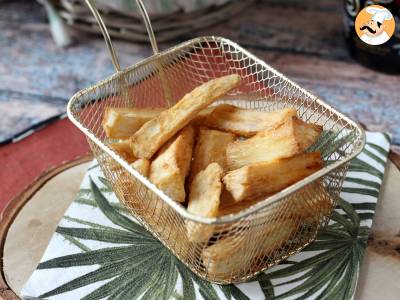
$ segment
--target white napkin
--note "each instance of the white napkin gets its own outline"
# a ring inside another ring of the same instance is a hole
[[[110,204],[108,208],[117,214],[129,218],[124,220],[132,220],[107,185],[98,166],[95,161],[85,176],[77,197],[65,213],[44,254],[39,265],[21,291],[21,295],[26,298],[41,297],[48,299],[105,299],[112,295],[116,299],[132,299],[136,298],[153,299],[171,298],[176,299],[255,299],[314,299],[321,294],[321,299],[353,299],[359,270],[381,185],[390,146],[390,139],[387,134],[368,132],[366,148],[352,163],[343,186],[342,199],[342,208],[337,208],[335,218],[310,246],[281,264],[270,269],[251,282],[223,287],[211,284],[196,277],[181,264],[149,234],[139,235],[139,239],[118,221],[104,211],[104,205],[94,200],[89,175]],[[127,261],[121,260],[127,256],[124,251],[132,256],[135,251],[143,257],[138,263],[142,263],[143,258],[150,257],[142,266],[151,271],[141,274],[140,268],[132,270],[127,267],[131,262],[136,263],[134,257]],[[151,247],[156,247],[153,253],[160,254],[153,257],[144,253]],[[152,240],[151,246],[142,246],[138,244]],[[163,265],[156,260],[162,258],[169,263]],[[166,281],[174,285],[169,287]],[[342,217],[347,214],[349,218]]]

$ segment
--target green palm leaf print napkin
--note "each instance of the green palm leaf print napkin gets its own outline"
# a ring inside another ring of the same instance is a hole
[[[196,276],[176,258],[155,238],[135,220],[119,202],[102,174],[98,165],[94,162],[83,180],[80,191],[60,222],[39,265],[23,288],[22,295],[27,299],[136,299],[264,299],[353,299],[365,248],[382,182],[390,143],[388,135],[378,133],[367,133],[367,144],[362,153],[351,163],[336,210],[332,213],[332,220],[327,227],[320,231],[315,241],[299,253],[261,274],[248,283],[221,286],[210,283]]]

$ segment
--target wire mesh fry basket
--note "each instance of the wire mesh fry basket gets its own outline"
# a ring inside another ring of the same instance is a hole
[[[89,6],[100,25],[117,71],[114,75],[103,81],[74,95],[68,105],[68,116],[77,127],[84,132],[94,154],[118,198],[141,223],[160,240],[170,251],[196,274],[207,280],[221,284],[245,281],[302,249],[315,239],[318,230],[329,222],[330,213],[335,206],[350,160],[360,153],[365,143],[365,135],[360,126],[299,86],[235,43],[222,37],[201,37],[188,41],[162,52],[158,50],[148,17],[142,3],[138,0],[155,55],[121,71],[117,57],[106,29],[96,9],[87,1]],[[301,120],[322,125],[324,132],[313,148],[320,151],[325,163],[324,168],[278,193],[260,201],[225,209],[225,214],[215,218],[207,218],[189,213],[186,208],[169,197],[133,168],[107,145],[108,141],[101,125],[105,107],[156,108],[172,106],[195,87],[214,78],[228,74],[239,74],[242,79],[240,86],[213,104],[228,103],[241,107],[261,111],[272,111],[288,107],[295,108]],[[193,242],[188,238],[187,227],[197,228],[212,233],[210,239],[204,242]]]

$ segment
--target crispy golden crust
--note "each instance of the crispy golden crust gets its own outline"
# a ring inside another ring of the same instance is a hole
[[[230,132],[240,136],[249,137],[253,136],[259,132],[264,130],[273,128],[278,124],[283,122],[288,117],[298,116],[296,110],[292,108],[286,108],[281,110],[269,112],[259,111],[239,108],[235,106],[226,104],[223,104],[216,107],[213,111],[204,121],[204,125],[208,127]]]
[[[114,139],[127,139],[131,136],[145,123],[160,114],[165,109],[159,108],[115,108],[107,107],[105,110],[103,119],[102,124],[107,137]]]
[[[191,169],[190,174],[190,178],[189,182],[191,182],[194,176],[206,168],[209,164],[214,162],[218,163],[225,173],[227,169],[226,162],[226,147],[229,143],[233,142],[235,138],[234,134],[213,130],[202,128],[200,128],[198,135],[197,142],[195,147]]]
[[[302,152],[308,147],[315,142],[322,130],[320,126],[312,124],[308,124],[294,117],[288,117],[285,121],[274,128],[265,130],[246,140],[242,141],[235,141],[227,146],[227,162],[229,170],[234,170],[253,163],[262,162],[266,162],[281,158],[289,157]]]
[[[197,87],[189,93],[184,96],[179,102],[169,109],[163,112],[155,118],[145,123],[130,139],[132,151],[137,157],[150,159],[163,145],[166,142],[182,128],[188,124],[203,109],[217,99],[221,97],[240,84],[240,75],[229,75],[223,77],[211,80]]]
[[[295,234],[297,227],[297,223],[291,219],[281,219],[277,220],[264,221],[267,224],[258,225],[254,225],[244,229],[241,233],[219,240],[214,244],[203,250],[202,255],[202,259],[209,276],[214,277],[223,277],[229,274],[235,274],[246,271],[251,266],[255,259],[271,255],[282,246]],[[248,250],[253,248],[253,251]]]
[[[220,202],[220,198],[222,186],[221,180],[223,172],[222,168],[216,163],[210,163],[208,167],[198,173],[194,178],[190,186],[189,201],[187,210],[191,213],[206,217],[216,217],[217,215]],[[188,221],[186,226],[189,240],[193,242],[207,242],[213,232],[213,226],[211,225],[200,224]]]
[[[151,164],[150,169],[150,179],[157,187],[165,192],[171,198],[178,202],[185,202],[185,179],[188,173],[190,167],[194,137],[194,131],[191,126],[187,126],[180,132],[168,143],[160,150],[158,155]]]
[[[132,163],[131,166],[144,176],[147,177],[149,176],[150,165],[150,161],[146,159],[138,159]]]
[[[299,144],[301,150],[304,151],[309,147],[314,144],[323,131],[323,127],[319,125],[310,123],[306,123],[301,120],[297,118],[292,118],[292,122],[293,122],[295,127],[294,134]]]
[[[136,159],[131,150],[129,141],[119,141],[121,142],[110,143],[109,146],[115,152],[129,163],[131,163],[135,161]]]
[[[199,112],[197,116],[190,122],[190,125],[197,127],[202,126],[205,122],[206,118],[212,113],[215,108],[215,106],[211,107],[208,107]]]
[[[277,192],[306,177],[322,168],[323,164],[320,153],[317,152],[313,153],[307,153],[301,154],[288,158],[279,159],[269,162],[255,163],[227,173],[223,180],[227,189],[232,195],[235,201],[241,201],[247,199],[251,200],[255,198],[267,196]]]

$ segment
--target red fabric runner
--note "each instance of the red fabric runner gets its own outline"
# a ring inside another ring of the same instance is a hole
[[[5,145],[0,147],[0,213],[7,204],[7,203],[22,192],[43,173],[65,162],[72,160],[89,152],[90,150],[84,135],[67,119],[63,119],[50,124],[24,139],[18,142]]]

